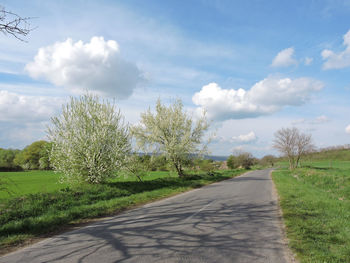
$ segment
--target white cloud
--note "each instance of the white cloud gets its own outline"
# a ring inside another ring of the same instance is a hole
[[[339,69],[343,68],[348,67],[350,66],[350,29],[343,37],[344,40],[343,43],[345,46],[345,50],[338,53],[335,53],[334,51],[327,49],[323,50],[321,54],[323,59],[327,61],[323,64],[323,69],[327,70],[330,69]]]
[[[327,116],[323,115],[322,115],[320,116],[319,116],[314,120],[310,123],[315,124],[317,124],[326,123],[330,121],[330,120]]]
[[[227,137],[215,135],[211,138],[211,141],[215,143],[250,143],[255,141],[258,139],[255,133],[255,132],[252,131],[246,134],[242,134],[237,136],[233,136],[229,138]]]
[[[255,117],[263,115],[271,114],[280,110],[285,106],[299,106],[304,104],[309,100],[312,93],[320,90],[324,87],[322,82],[308,78],[301,78],[297,79],[268,77],[257,83],[249,90],[239,89],[222,89],[217,83],[211,83],[202,87],[201,91],[194,94],[192,98],[193,103],[198,106],[197,111],[201,112],[206,109],[209,118],[217,121],[221,121],[231,119],[238,119]]]
[[[63,100],[59,98],[48,97],[42,96],[32,96],[20,95],[16,93],[9,92],[5,90],[0,90],[0,122],[7,122],[24,123],[34,122],[49,121],[51,117],[55,115],[61,107]]]
[[[349,134],[350,134],[350,124],[345,128],[345,132]]]
[[[252,131],[247,134],[243,134],[238,136],[234,136],[232,137],[232,141],[238,142],[242,142],[246,143],[251,142],[257,140],[257,138],[254,132]]]
[[[313,125],[326,123],[330,121],[330,120],[327,116],[323,115],[322,115],[320,116],[319,116],[314,119],[308,120],[303,118],[301,119],[295,120],[290,123],[293,125],[298,125],[302,124]]]
[[[273,60],[271,66],[274,67],[286,67],[297,64],[297,61],[293,58],[294,52],[294,48],[292,47],[290,47],[279,52]]]
[[[304,59],[304,64],[307,66],[311,65],[313,61],[313,58],[307,57]]]
[[[63,42],[57,42],[50,46],[40,48],[33,62],[27,64],[26,69],[30,76],[34,78],[44,78],[51,82],[57,86],[62,86],[74,92],[79,93],[87,89],[108,95],[112,95],[122,99],[129,97],[138,84],[144,80],[141,72],[136,65],[126,61],[121,58],[118,43],[113,40],[105,41],[103,37],[92,37],[90,43],[84,43],[80,41],[74,43],[70,38]]]

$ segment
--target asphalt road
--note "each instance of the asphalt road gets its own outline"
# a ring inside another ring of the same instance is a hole
[[[269,175],[269,170],[251,172],[236,178],[217,183],[170,198],[155,202],[76,230],[55,236],[0,258],[0,262],[91,262],[95,263],[116,262],[217,262],[269,262],[273,263],[288,262],[279,219],[276,196],[272,193],[272,182]]]

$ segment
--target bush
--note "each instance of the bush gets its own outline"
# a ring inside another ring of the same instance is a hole
[[[124,120],[120,112],[115,110],[115,105],[111,104],[107,101],[100,101],[100,97],[89,94],[76,98],[72,98],[69,104],[63,106],[62,112],[61,116],[52,118],[52,125],[48,131],[49,137],[52,142],[52,148],[50,156],[50,161],[54,169],[64,174],[64,180],[72,183],[77,182],[99,183],[104,181],[113,174],[125,164],[126,158],[130,154],[131,148],[128,125],[124,124]]]
[[[255,163],[255,158],[250,153],[246,152],[243,152],[236,155],[230,155],[228,159],[227,160],[227,166],[231,169],[235,169],[241,167],[246,169],[250,169]]]

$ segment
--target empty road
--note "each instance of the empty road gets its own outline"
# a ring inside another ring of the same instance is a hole
[[[269,262],[273,263],[288,262],[279,219],[276,196],[272,194],[273,185],[269,175],[270,170],[251,172],[236,178],[214,184],[137,208],[111,218],[106,219],[82,228],[47,239],[28,247],[4,256],[0,258],[0,262],[6,263],[17,262],[90,262],[96,263],[115,262],[218,262]]]

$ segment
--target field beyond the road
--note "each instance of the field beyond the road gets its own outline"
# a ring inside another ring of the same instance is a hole
[[[293,171],[285,169],[278,170],[273,172],[273,179],[276,185],[280,198],[280,204],[283,211],[283,215],[291,248],[298,256],[301,262],[350,262],[350,162],[332,161],[319,161],[315,162],[303,163],[304,168],[299,168]]]
[[[48,171],[41,171],[10,173],[0,173],[1,177],[8,182],[7,186],[12,194],[2,192],[0,199],[0,254],[6,252],[9,247],[22,243],[27,240],[45,235],[65,229],[69,226],[94,218],[114,214],[134,206],[169,196],[215,182],[231,178],[245,172],[245,170],[241,169],[215,172],[211,175],[200,173],[178,178],[175,173],[163,172],[151,172],[143,178],[144,182],[140,182],[134,177],[125,178],[123,177],[115,178],[106,183],[95,185],[87,185],[72,187],[59,183],[59,175]]]

